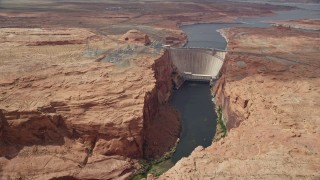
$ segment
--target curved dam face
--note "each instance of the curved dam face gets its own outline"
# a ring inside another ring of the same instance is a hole
[[[224,61],[225,56],[227,52],[223,50],[212,49],[198,48],[168,48],[169,56],[173,63],[178,69],[178,70],[183,76],[184,80],[205,81],[209,81],[218,77],[219,73]]]

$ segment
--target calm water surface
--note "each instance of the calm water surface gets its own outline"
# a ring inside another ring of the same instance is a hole
[[[214,110],[214,105],[212,101],[212,96],[210,90],[210,84],[208,83],[191,82],[187,81],[180,88],[173,93],[173,97],[171,103],[180,113],[183,122],[179,145],[177,147],[176,152],[171,159],[176,162],[182,158],[188,156],[197,146],[201,145],[207,147],[211,145],[213,137],[215,133],[216,125],[217,121],[216,120],[217,116]]]
[[[277,14],[270,16],[254,18],[241,18],[237,19],[235,23],[207,24],[203,24],[189,25],[181,26],[181,28],[187,35],[189,40],[185,47],[197,47],[210,48],[225,49],[227,44],[226,40],[223,38],[217,30],[225,28],[238,27],[259,27],[264,28],[271,27],[271,25],[265,22],[272,21],[278,21],[302,19],[320,19],[320,5],[304,5],[297,4],[305,9],[297,9],[289,11],[284,11],[274,12]],[[314,31],[310,30],[303,30],[306,31]]]

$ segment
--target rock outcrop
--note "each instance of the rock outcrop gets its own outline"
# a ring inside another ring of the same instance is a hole
[[[151,41],[150,40],[148,35],[138,30],[134,29],[133,29],[131,30],[130,30],[122,36],[120,40],[129,42],[140,43],[146,45],[150,44]]]

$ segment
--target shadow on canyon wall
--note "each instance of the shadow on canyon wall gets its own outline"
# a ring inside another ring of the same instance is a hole
[[[13,158],[19,154],[20,150],[27,146],[40,145],[44,146],[49,145],[55,145],[60,146],[65,144],[64,137],[76,138],[77,134],[74,132],[69,133],[61,116],[57,116],[41,115],[36,112],[29,113],[17,112],[11,112],[7,114],[0,110],[0,143],[1,147],[0,152],[0,156],[9,159]],[[14,116],[19,117],[18,119],[10,119]]]

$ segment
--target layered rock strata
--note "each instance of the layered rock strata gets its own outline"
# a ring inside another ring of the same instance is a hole
[[[155,61],[155,64],[153,65],[153,69],[155,73],[156,85],[154,89],[145,96],[145,102],[147,102],[144,109],[144,119],[145,137],[146,143],[145,141],[144,147],[145,157],[149,159],[152,158],[158,157],[162,155],[173,147],[176,142],[180,132],[179,130],[180,124],[179,115],[177,111],[172,107],[168,103],[170,98],[174,83],[175,71],[176,69],[172,63],[170,59],[168,51],[165,51],[163,56]]]
[[[161,105],[166,103],[171,93],[171,75],[172,67],[163,51],[159,53],[152,49],[143,45],[132,45],[132,48],[144,51],[127,50],[136,53],[128,58],[120,58],[114,63],[105,62],[101,56],[105,52],[114,52],[117,48],[128,47],[126,43],[122,44],[116,43],[105,37],[96,35],[84,29],[64,29],[65,35],[54,33],[60,29],[20,29],[16,31],[12,29],[2,29],[0,34],[10,38],[0,42],[1,59],[0,70],[0,144],[0,178],[50,179],[55,178],[98,179],[108,179],[113,178],[128,179],[138,166],[134,158],[143,158],[144,132],[153,119]],[[24,37],[41,31],[43,39],[29,39]],[[61,40],[67,41],[76,41],[80,43],[69,43],[50,45]],[[46,38],[45,34],[50,37],[50,43],[40,43]],[[103,56],[108,58],[112,53]],[[19,31],[19,36],[13,33]],[[97,38],[89,38],[93,35]],[[27,44],[38,44],[31,46]]]

